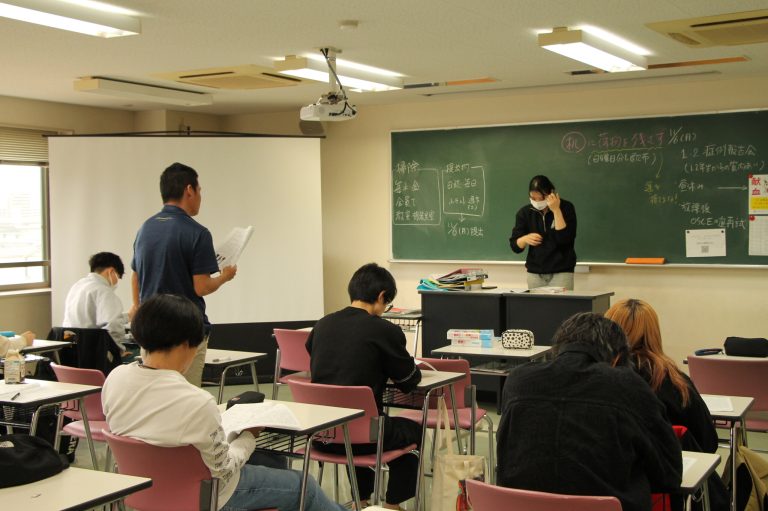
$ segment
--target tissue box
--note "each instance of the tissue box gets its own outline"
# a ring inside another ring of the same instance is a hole
[[[493,330],[469,329],[450,329],[447,333],[447,339],[450,341],[451,345],[456,345],[472,347],[491,347],[493,340]]]

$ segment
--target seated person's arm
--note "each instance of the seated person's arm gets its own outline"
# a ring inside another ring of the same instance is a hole
[[[216,291],[225,283],[233,279],[237,271],[237,266],[227,266],[222,268],[220,274],[216,277],[212,277],[208,274],[197,274],[193,275],[193,283],[196,294],[201,297],[206,296]]]
[[[411,391],[416,388],[421,379],[421,371],[415,364],[414,360],[406,350],[406,341],[405,336],[398,326],[393,334],[387,341],[382,348],[386,374],[392,381],[396,388],[406,393]]]

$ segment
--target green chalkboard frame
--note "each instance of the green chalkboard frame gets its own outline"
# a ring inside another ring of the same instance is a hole
[[[665,257],[669,266],[743,267],[768,267],[768,256],[749,256],[748,175],[768,173],[768,109],[656,117],[640,117],[395,131],[391,131],[391,244],[393,261],[462,261],[514,263],[524,261],[525,254],[514,254],[507,243],[517,210],[527,203],[527,183],[535,173],[549,175],[562,197],[574,203],[578,214],[577,254],[579,264],[623,264],[627,257]],[[685,231],[720,228],[726,232],[726,255],[722,257],[686,257]]]

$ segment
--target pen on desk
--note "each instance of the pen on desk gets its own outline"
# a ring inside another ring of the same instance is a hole
[[[231,357],[223,357],[221,358],[214,358],[212,362],[215,363],[223,362],[231,360]]]
[[[17,392],[16,394],[11,397],[11,401],[13,401],[17,399],[20,395],[20,392]]]

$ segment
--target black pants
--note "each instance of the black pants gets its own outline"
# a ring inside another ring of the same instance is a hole
[[[386,496],[386,503],[391,504],[398,504],[414,497],[418,471],[419,456],[412,454],[406,454],[389,462],[389,478]],[[384,451],[402,448],[414,443],[420,451],[422,430],[420,424],[404,418],[385,416],[383,446]],[[374,488],[374,471],[365,467],[356,467],[355,471],[361,500],[369,500]],[[337,454],[345,454],[344,444],[325,444],[316,440],[312,448],[328,453]],[[352,450],[355,455],[376,454],[376,444],[352,444]]]

